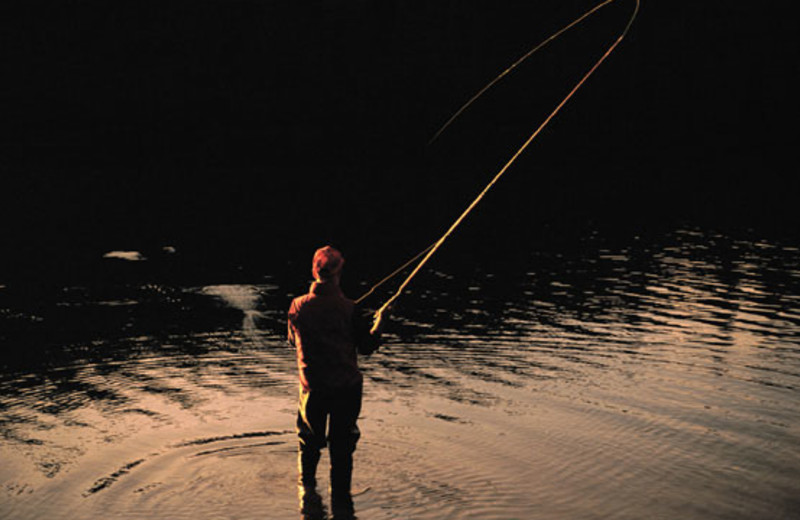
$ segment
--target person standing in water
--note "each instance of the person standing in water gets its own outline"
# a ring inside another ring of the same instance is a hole
[[[339,251],[329,246],[316,250],[312,262],[313,282],[308,293],[293,299],[288,314],[288,342],[296,348],[300,385],[299,408],[297,418],[297,430],[299,438],[298,469],[298,480],[301,510],[304,514],[312,514],[315,508],[322,509],[321,499],[316,490],[316,471],[322,449],[328,445],[330,458],[330,492],[332,513],[338,517],[352,516],[354,511],[351,490],[353,456],[360,434],[357,422],[362,402],[363,377],[358,367],[357,353],[369,355],[379,347],[381,342],[381,329],[370,332],[370,324],[357,308],[353,301],[345,297],[340,287],[340,281],[344,259]]]

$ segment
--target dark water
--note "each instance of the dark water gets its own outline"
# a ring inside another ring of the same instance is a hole
[[[354,478],[356,513],[362,519],[686,518],[691,519],[797,518],[800,498],[800,254],[797,244],[748,236],[744,238],[688,227],[649,238],[632,236],[612,242],[598,232],[575,239],[575,247],[537,250],[510,263],[486,260],[453,269],[446,256],[418,279],[402,300],[388,333],[390,343],[362,364],[368,381]],[[51,518],[298,518],[293,427],[296,379],[293,352],[285,345],[285,311],[290,297],[304,290],[304,280],[276,271],[193,284],[181,283],[178,275],[144,283],[132,275],[117,283],[19,287],[9,282],[0,291],[3,369],[0,379],[0,517],[14,519]]]

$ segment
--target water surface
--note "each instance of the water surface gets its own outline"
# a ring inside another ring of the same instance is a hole
[[[362,519],[794,518],[800,506],[800,252],[795,245],[751,237],[737,238],[703,229],[679,229],[661,236],[610,241],[598,234],[583,236],[575,247],[542,249],[510,264],[485,262],[456,269],[435,261],[404,296],[387,334],[388,344],[362,363],[366,384],[361,440],[355,462],[356,513]],[[135,283],[27,288],[6,282],[0,293],[4,353],[0,387],[0,515],[4,518],[241,518],[297,518],[294,421],[296,382],[294,355],[285,342],[285,311],[291,296],[305,290],[304,281],[265,273],[243,283]]]

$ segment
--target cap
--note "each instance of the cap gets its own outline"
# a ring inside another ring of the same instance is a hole
[[[325,280],[330,278],[340,272],[344,263],[344,259],[341,253],[337,250],[330,246],[326,246],[317,250],[314,255],[312,263],[312,273],[315,279],[320,280]]]

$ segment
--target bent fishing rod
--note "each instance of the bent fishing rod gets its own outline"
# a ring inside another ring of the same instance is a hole
[[[492,179],[438,240],[376,284],[365,294],[355,302],[360,303],[378,287],[401,272],[418,258],[425,255],[392,295],[375,313],[371,333],[375,333],[380,326],[384,313],[388,311],[416,275],[476,206],[555,116],[617,47],[627,34],[638,14],[641,0],[635,0],[635,7],[625,27],[614,41],[545,119],[516,151]],[[436,133],[430,142],[434,142],[451,123],[488,90],[537,51],[602,8],[617,0],[605,0],[564,27],[533,48],[492,80],[460,108]]]

